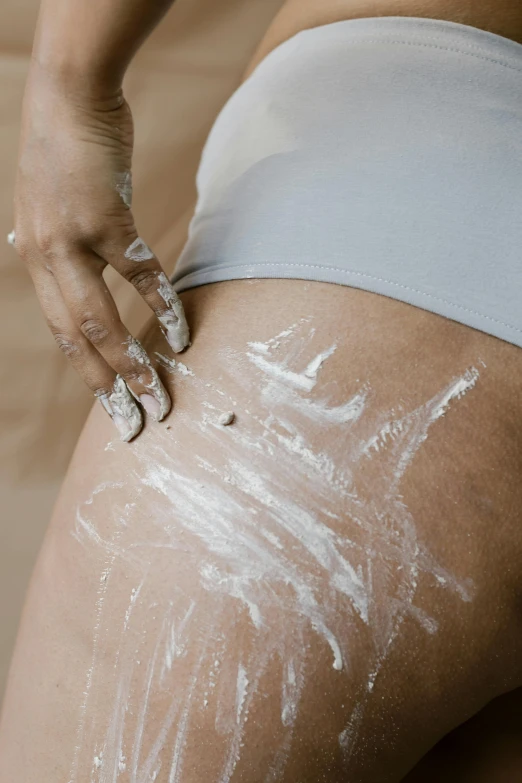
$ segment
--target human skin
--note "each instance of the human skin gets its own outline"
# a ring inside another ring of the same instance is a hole
[[[219,489],[211,477],[222,470],[223,460],[245,460],[245,443],[226,430],[200,429],[212,403],[218,410],[222,392],[235,409],[238,438],[254,434],[269,447],[278,434],[256,430],[256,416],[270,416],[263,393],[264,373],[247,359],[248,342],[265,342],[301,319],[316,331],[310,346],[301,332],[283,346],[296,370],[336,342],[337,350],[327,361],[307,401],[314,403],[328,397],[330,409],[345,402],[367,382],[373,401],[362,419],[373,432],[391,410],[420,411],[473,366],[479,378],[461,399],[453,398],[445,414],[434,421],[401,480],[400,491],[383,505],[379,490],[390,466],[386,448],[361,467],[352,450],[354,438],[343,439],[326,428],[314,435],[312,453],[331,455],[338,469],[352,472],[368,491],[364,499],[375,507],[374,525],[362,536],[354,507],[334,496],[327,510],[341,518],[336,521],[317,506],[317,492],[299,460],[290,464],[295,474],[286,500],[315,515],[322,531],[328,526],[349,546],[363,547],[376,575],[373,622],[357,625],[345,643],[349,657],[341,670],[333,669],[331,643],[309,624],[302,631],[307,647],[300,705],[285,771],[277,779],[288,781],[399,781],[435,742],[501,695],[521,685],[519,486],[520,352],[514,346],[399,302],[352,289],[297,281],[236,281],[197,289],[183,295],[195,341],[184,359],[202,384],[179,372],[162,377],[176,404],[165,429],[153,424],[132,447],[112,444],[108,422],[94,410],[79,444],[34,575],[16,651],[0,729],[0,781],[89,780],[93,770],[107,781],[109,758],[123,779],[133,780],[134,758],[141,775],[178,690],[186,707],[192,683],[210,677],[211,660],[203,653],[224,655],[217,686],[226,708],[216,721],[218,698],[208,699],[212,713],[205,713],[204,693],[196,690],[193,709],[176,713],[157,758],[159,782],[211,780],[229,751],[240,669],[258,638],[268,648],[281,627],[294,628],[295,608],[290,600],[270,622],[275,603],[267,609],[268,636],[256,636],[252,618],[238,600],[219,605],[202,583],[199,570],[208,558],[208,542],[195,543],[185,530],[195,509],[178,507],[176,480],[209,482],[213,492]],[[263,781],[289,734],[281,719],[282,689],[281,659],[272,658],[255,686],[233,781]],[[398,590],[412,585],[399,577],[378,581],[394,561],[381,522],[391,520],[398,501],[412,514],[415,538],[402,537],[399,549],[414,573],[418,542],[440,566],[470,592],[446,589],[424,562],[407,613],[391,609]],[[197,626],[189,626],[183,654],[161,681],[156,642],[166,646],[164,624],[172,622],[171,599],[179,609],[178,622],[195,602],[199,610]],[[289,475],[284,450],[263,462],[265,490]],[[242,499],[244,514],[256,512],[261,529],[273,534],[273,511],[251,496]],[[174,497],[144,483],[148,465],[169,471]],[[123,760],[117,757],[116,717],[121,716],[119,695],[127,685]],[[376,640],[390,618],[394,620],[382,665],[375,667]],[[360,718],[349,753],[341,753],[339,738],[353,716]],[[438,756],[445,779],[463,783],[465,770]],[[512,751],[504,747],[498,757],[493,754],[487,774],[500,783],[499,768]],[[150,355],[168,351],[156,327],[145,342]],[[156,519],[173,529],[177,547],[158,539]],[[122,513],[127,527],[116,561],[107,543],[120,538]],[[340,608],[333,620],[352,629],[354,612]],[[431,757],[406,779],[428,780]],[[157,672],[148,695],[138,667]],[[78,515],[103,542],[78,534]],[[241,366],[241,383],[226,370],[231,357]],[[149,602],[138,605],[132,598],[144,582]],[[290,422],[302,436],[308,433],[294,410]],[[141,548],[148,552],[138,566],[128,553]],[[479,783],[481,771],[468,764],[469,782]],[[122,487],[135,470],[137,489]],[[272,589],[269,579],[260,581],[263,595]],[[215,642],[206,648],[202,627]],[[223,636],[231,640],[225,652],[221,646]],[[106,746],[105,762],[95,751]],[[141,736],[143,706],[148,706]],[[161,544],[161,558],[151,554]],[[367,687],[378,667],[371,692]]]
[[[114,421],[125,441],[140,433],[144,412],[156,421],[166,418],[171,402],[150,358],[125,327],[103,278],[104,267],[111,265],[135,287],[157,317],[174,351],[182,351],[190,342],[181,304],[155,255],[139,237],[131,210],[132,192],[131,168],[133,144],[133,122],[130,108],[123,96],[121,82],[132,56],[171,3],[150,0],[42,0],[30,68],[24,96],[19,161],[15,200],[15,249],[27,265],[47,322],[57,342]]]
[[[182,368],[162,376],[176,403],[166,425],[154,424],[132,445],[112,441],[111,425],[101,410],[94,409],[82,435],[47,534],[29,592],[8,687],[0,731],[0,781],[111,780],[132,780],[183,781],[338,781],[398,783],[438,740],[497,697],[520,686],[522,675],[520,488],[520,350],[498,339],[398,301],[341,286],[311,282],[263,280],[217,283],[182,294],[195,342],[183,358],[192,375]],[[359,417],[340,425],[340,406],[365,398]],[[144,341],[149,351],[169,354],[156,326]],[[303,370],[319,354],[328,355],[311,386]],[[219,415],[233,409],[237,420],[227,428],[216,423]],[[364,621],[364,595],[369,596],[369,615]],[[297,375],[281,379],[277,366]]]
[[[522,695],[519,689],[494,700],[477,715],[443,739],[431,752],[426,755],[403,783],[438,783],[441,779],[454,783],[512,783],[520,778],[522,767],[522,752],[520,739],[522,735],[521,701]]]
[[[259,46],[247,69],[247,74],[274,48],[303,29],[307,29],[344,20],[365,17],[394,16],[406,16],[447,20],[476,27],[517,41],[522,43],[522,6],[515,0],[500,0],[496,2],[489,0],[371,0],[328,0],[324,3],[313,0],[287,0],[276,17]]]
[[[125,71],[137,50],[173,2],[168,0],[42,0],[25,94],[15,205],[15,248],[27,265],[47,321],[58,344],[112,418],[124,440],[130,440],[141,432],[144,414],[158,421],[164,419],[171,403],[158,378],[154,364],[125,328],[101,273],[109,264],[132,283],[155,313],[174,351],[181,351],[190,343],[181,303],[162,272],[160,262],[140,238],[130,209],[133,136],[132,114],[121,90]],[[398,15],[425,16],[462,22],[521,40],[522,11],[518,2],[503,0],[492,6],[489,0],[457,2],[434,0],[416,3],[410,0],[342,1],[289,0],[271,25],[249,67],[247,75],[270,50],[303,29],[360,16]],[[140,252],[131,256],[137,242]]]

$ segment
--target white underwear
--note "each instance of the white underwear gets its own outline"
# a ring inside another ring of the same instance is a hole
[[[199,199],[188,239],[173,278],[177,292],[211,282],[243,278],[296,278],[348,285],[402,300],[522,346],[522,44],[469,26],[437,20],[402,17],[353,19],[301,32],[270,53],[226,104],[208,137],[197,178]]]

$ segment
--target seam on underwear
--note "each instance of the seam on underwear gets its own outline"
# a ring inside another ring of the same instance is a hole
[[[362,36],[360,37],[352,37],[346,42],[348,46],[351,42],[368,43],[381,43],[413,46],[431,48],[458,53],[493,63],[514,71],[522,73],[522,66],[518,67],[485,55],[486,49],[473,44],[468,45],[485,54],[478,54],[463,49],[421,42],[395,39],[377,38],[369,38]],[[434,40],[440,40],[435,36],[430,36]]]
[[[455,33],[454,24],[460,24],[457,22],[450,22],[450,26],[446,27],[447,22],[442,19],[434,20],[441,23],[447,28],[443,32],[439,32],[435,35],[425,35],[424,30],[431,25],[422,24],[429,20],[419,17],[405,17],[401,16],[400,19],[414,19],[416,24],[412,25],[411,40],[407,43],[418,43],[413,38],[418,38],[427,41],[444,41],[448,36],[448,29],[452,31],[451,35]],[[498,38],[503,46],[507,43],[509,45],[520,46],[522,54],[522,45],[510,38],[493,33],[480,27],[475,27],[472,25],[466,25],[472,28],[473,33],[459,29],[456,33],[461,40],[458,45],[466,46],[470,49],[478,49],[479,52],[485,53],[490,50],[481,44],[475,43],[462,42],[462,38],[467,35],[471,36],[477,33],[494,36],[496,45],[499,45]],[[396,31],[383,29],[378,33],[379,38],[375,39],[375,33],[362,33],[359,35],[350,36],[351,40],[363,40],[371,36],[375,40],[386,40],[386,35],[394,35]],[[389,19],[390,17],[378,16],[380,17],[361,17],[364,19],[376,19],[380,22],[384,19]],[[313,27],[300,31],[304,33],[311,33],[318,28]],[[335,26],[338,22],[333,22],[331,26]]]
[[[280,264],[278,263],[261,263],[252,264],[220,265],[218,270],[248,268],[254,271],[256,267],[298,267],[334,271],[342,275],[345,274],[370,279],[413,292],[471,314],[505,327],[518,333],[522,333],[522,330],[501,320],[443,298],[409,286],[395,282],[386,278],[379,277],[366,273],[359,272],[354,270],[341,269],[333,266],[293,263]],[[193,272],[183,276],[174,282],[176,286],[184,280],[188,281],[191,277],[195,277],[199,275],[212,273],[208,269]],[[315,282],[332,282],[318,280]]]
[[[222,265],[219,269],[251,268],[267,266],[272,267],[295,267],[334,271],[342,275],[346,274],[378,281],[394,287],[409,291],[494,323],[520,334],[522,330],[508,323],[501,320],[443,298],[418,289],[383,278],[353,270],[348,270],[330,266],[293,263],[282,264],[274,263],[258,263],[254,265],[249,264],[231,265]],[[384,35],[378,38],[363,36],[349,37],[348,45],[353,42],[362,43],[384,43],[394,45],[405,45],[437,49],[443,51],[454,52],[495,64],[510,70],[522,73],[522,67],[518,67],[486,55],[487,50],[475,44],[464,44],[470,49],[476,49],[480,54],[463,49],[424,42],[395,39],[387,39]],[[209,270],[201,270],[183,276],[177,280],[175,284],[182,282],[201,275],[208,274]],[[426,40],[442,40],[437,36],[424,36]],[[310,33],[313,31],[307,30],[300,33]]]

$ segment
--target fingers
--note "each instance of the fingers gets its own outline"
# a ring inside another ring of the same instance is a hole
[[[127,280],[132,284],[158,318],[164,335],[175,353],[180,352],[190,345],[190,334],[182,303],[154,254],[140,237],[115,238],[96,249],[97,253],[110,264]]]
[[[102,276],[103,269],[108,262],[133,285],[156,315],[167,340],[176,353],[190,345],[189,330],[181,301],[153,253],[136,234],[130,209],[129,182],[123,180],[115,191],[128,208],[125,215],[118,214],[111,222],[109,231],[99,226],[86,229],[84,223],[75,227],[76,238],[73,244],[70,234],[65,242],[45,233],[37,242],[30,234],[20,243],[13,233],[9,238],[28,265],[50,326],[59,344],[120,429],[125,440],[131,440],[143,426],[141,412],[135,401],[140,402],[150,416],[157,421],[164,419],[171,407],[171,400],[146,352],[138,341],[130,335],[120,320],[118,311]],[[51,298],[41,291],[51,291],[57,287]]]
[[[132,393],[150,415],[157,421],[164,419],[171,407],[171,401],[148,355],[141,344],[130,334],[121,321],[114,301],[101,275],[101,266],[95,256],[91,258],[78,258],[75,264],[61,264],[57,269],[56,278],[65,303],[77,327],[116,373],[121,376]]]
[[[37,294],[48,324],[58,345],[68,358],[111,417],[123,440],[128,442],[142,430],[143,418],[139,407],[122,377],[116,374],[96,349],[82,333],[73,319],[63,300],[58,284],[51,274],[39,275],[35,283]]]
[[[120,433],[122,440],[128,442],[134,438],[141,430],[143,425],[143,420],[141,412],[137,404],[133,398],[125,382],[121,376],[117,375],[115,378],[112,389],[109,393],[97,393],[96,396],[106,411],[112,418]]]

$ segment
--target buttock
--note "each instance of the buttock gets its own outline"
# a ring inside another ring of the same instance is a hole
[[[519,216],[522,199],[522,158],[516,142],[522,135],[518,106],[522,100],[522,45],[492,33],[447,21],[406,17],[349,19],[303,31],[281,44],[263,59],[222,110],[208,137],[198,173],[198,205],[172,281],[178,291],[222,280],[258,278],[300,278],[355,287],[401,300],[522,346],[521,274],[518,251],[522,240]]]
[[[435,742],[498,695],[522,684],[520,610],[522,543],[520,539],[520,350],[502,340],[387,297],[332,284],[291,280],[227,281],[183,293],[194,342],[185,355],[172,357],[155,328],[145,342],[174,398],[174,408],[164,425],[152,425],[131,445],[117,442],[102,410],[93,412],[76,451],[32,583],[8,691],[0,737],[0,778],[49,782],[59,776],[75,783],[89,778],[194,783],[342,780],[397,783]]]
[[[279,11],[256,51],[247,70],[247,76],[275,48],[302,31],[346,20],[370,17],[410,17],[448,21],[474,27],[522,43],[522,11],[517,0],[501,0],[493,7],[485,0],[476,0],[456,3],[452,0],[428,0],[420,5],[416,3],[412,4],[407,0],[372,0],[371,4],[364,0],[356,2],[344,3],[333,0],[286,0]]]

